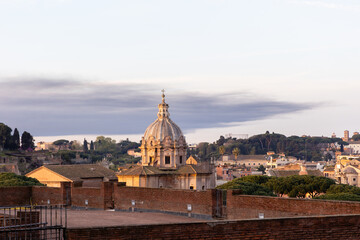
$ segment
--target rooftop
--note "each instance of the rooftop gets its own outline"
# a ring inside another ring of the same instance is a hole
[[[102,166],[95,164],[82,164],[80,165],[46,165],[45,167],[52,171],[57,173],[61,175],[74,181],[75,180],[91,178],[101,178],[116,179],[116,175],[115,172]]]
[[[110,226],[133,225],[162,224],[173,223],[179,223],[200,222],[204,220],[174,215],[162,213],[146,212],[129,212],[115,211],[93,210],[68,210],[67,212],[68,220],[67,224],[69,228],[82,227],[105,227]]]

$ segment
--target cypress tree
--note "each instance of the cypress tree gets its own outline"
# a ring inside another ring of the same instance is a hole
[[[83,151],[86,152],[88,151],[88,143],[86,139],[84,139],[83,147]]]
[[[24,150],[26,150],[30,148],[33,149],[35,148],[34,144],[34,140],[32,135],[29,133],[25,131],[24,131],[21,137],[21,148]]]

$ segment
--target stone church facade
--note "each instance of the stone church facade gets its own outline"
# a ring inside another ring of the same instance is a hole
[[[187,144],[184,136],[180,128],[170,119],[169,106],[165,101],[165,96],[163,93],[162,101],[158,106],[158,110],[157,118],[153,123],[149,125],[144,134],[140,148],[142,157],[141,165],[136,166],[118,174],[118,182],[126,182],[126,186],[157,188],[164,188],[187,189],[201,190],[210,189],[215,187],[215,175],[213,165],[206,163],[199,164],[195,161],[186,161],[186,156]]]

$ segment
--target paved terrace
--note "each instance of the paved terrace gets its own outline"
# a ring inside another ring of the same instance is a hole
[[[179,223],[202,222],[203,220],[181,216],[174,215],[161,213],[143,212],[129,212],[115,211],[93,210],[67,210],[67,225],[69,228],[88,227],[100,227],[130,225],[139,225],[156,224]]]

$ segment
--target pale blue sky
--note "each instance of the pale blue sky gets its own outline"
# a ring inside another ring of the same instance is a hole
[[[342,0],[335,1],[269,0],[242,1],[238,0],[127,1],[35,0],[0,0],[0,85],[0,121],[30,132],[37,136],[66,135],[74,134],[141,135],[145,129],[155,118],[161,89],[166,88],[172,118],[185,132],[189,142],[216,140],[220,134],[233,133],[257,134],[268,130],[290,135],[294,134],[329,135],[333,132],[342,135],[343,130],[360,131],[358,90],[360,86],[360,1]],[[20,115],[25,112],[29,119],[25,122]]]

